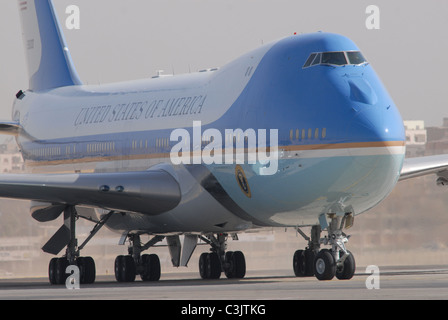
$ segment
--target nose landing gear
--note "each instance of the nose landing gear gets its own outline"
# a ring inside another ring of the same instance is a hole
[[[330,224],[326,226],[329,235],[321,238],[322,229],[320,225],[312,226],[311,238],[307,237],[298,227],[297,232],[302,235],[308,242],[308,247],[304,250],[297,250],[294,255],[293,262],[293,267],[295,275],[299,277],[306,277],[314,275],[318,280],[332,280],[335,276],[340,280],[348,280],[353,277],[356,267],[355,260],[351,252],[346,249],[345,245],[348,241],[349,237],[342,230],[344,226],[349,227],[353,224],[353,216],[350,212],[342,217],[334,214],[330,215],[331,220]],[[331,246],[331,249],[319,249],[322,244]]]

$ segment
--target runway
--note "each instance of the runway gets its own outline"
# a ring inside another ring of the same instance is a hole
[[[358,270],[353,279],[346,281],[341,281],[336,279],[329,281],[319,281],[314,278],[296,278],[290,270],[270,271],[248,271],[245,279],[239,280],[231,280],[224,278],[217,280],[201,280],[197,272],[188,272],[164,274],[159,282],[151,283],[139,281],[132,283],[117,283],[113,276],[98,276],[95,285],[83,285],[77,290],[69,290],[64,286],[51,286],[45,278],[0,280],[0,300],[7,300],[139,300],[194,300],[198,301],[213,300],[229,301],[240,300],[326,300],[336,299],[361,300],[381,299],[385,300],[448,299],[448,266],[431,266],[429,267],[395,268],[380,267],[379,277],[372,280],[372,273],[364,273],[365,269]],[[374,283],[378,288],[368,289],[369,284]]]

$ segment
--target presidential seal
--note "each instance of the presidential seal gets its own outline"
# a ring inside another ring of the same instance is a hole
[[[248,198],[251,198],[251,191],[249,186],[248,181],[244,172],[243,168],[239,165],[237,165],[235,169],[235,174],[237,182],[240,188],[243,192]]]

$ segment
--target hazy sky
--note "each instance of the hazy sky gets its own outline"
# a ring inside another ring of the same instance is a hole
[[[393,0],[326,0],[314,1],[280,0],[53,0],[81,80],[85,83],[94,84],[136,79],[152,76],[160,69],[178,74],[222,65],[256,47],[292,34],[322,31],[339,33],[348,36],[359,46],[383,81],[405,120],[424,120],[428,126],[440,125],[443,117],[448,117],[448,66],[446,56],[448,49],[448,1],[435,0],[415,1]],[[17,0],[1,0],[0,5],[0,119],[10,119],[11,108],[15,93],[20,89],[27,89],[28,78],[22,41]],[[80,30],[69,30],[65,29],[66,7],[73,4],[80,8]],[[373,4],[380,8],[380,30],[367,30],[365,23],[367,18],[366,7]]]

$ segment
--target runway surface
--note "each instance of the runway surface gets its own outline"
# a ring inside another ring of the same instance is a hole
[[[245,279],[239,280],[231,280],[224,278],[217,280],[201,280],[197,272],[183,272],[168,274],[163,274],[160,281],[153,283],[143,282],[138,280],[133,283],[117,283],[113,276],[98,276],[95,285],[83,285],[77,290],[69,290],[64,286],[51,286],[45,278],[32,279],[16,279],[0,280],[0,299],[4,300],[41,299],[61,299],[66,300],[77,299],[90,300],[94,299],[107,300],[125,299],[140,300],[253,300],[287,300],[308,299],[312,300],[341,299],[359,300],[370,299],[448,299],[448,266],[431,267],[393,268],[380,267],[379,278],[372,279],[372,273],[366,273],[364,268],[358,269],[353,279],[346,281],[341,281],[336,279],[329,281],[319,281],[314,278],[295,278],[290,270],[272,271],[248,271]],[[379,289],[368,289],[365,282],[379,285]]]

